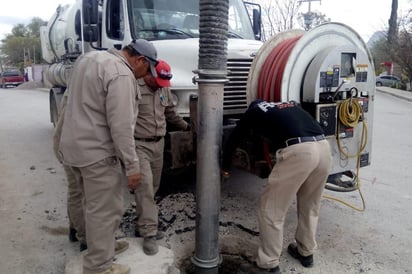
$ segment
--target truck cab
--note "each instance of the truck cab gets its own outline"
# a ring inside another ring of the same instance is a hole
[[[47,78],[52,85],[50,92],[50,117],[52,122],[56,123],[59,111],[60,99],[66,88],[73,64],[77,57],[86,52],[93,50],[103,50],[113,47],[120,49],[128,44],[134,39],[142,38],[152,42],[158,51],[158,58],[166,60],[171,66],[173,75],[171,88],[176,107],[180,115],[190,120],[190,98],[197,95],[198,88],[192,79],[196,76],[193,71],[198,69],[199,31],[199,1],[176,0],[172,1],[167,0],[106,0],[102,1],[90,0],[77,1],[73,6],[59,6],[46,27],[41,28],[41,37],[43,58],[51,64],[46,74]],[[228,80],[224,88],[224,121],[230,121],[231,117],[242,114],[247,108],[249,95],[246,87],[250,67],[254,57],[263,43],[259,40],[261,28],[260,17],[260,6],[240,0],[229,0],[227,59]],[[193,137],[187,136],[182,132],[169,132],[165,159],[172,159],[165,166],[171,169],[178,169],[194,163]]]

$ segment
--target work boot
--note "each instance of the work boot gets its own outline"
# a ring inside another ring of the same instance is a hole
[[[156,238],[156,240],[160,240],[164,238],[164,236],[165,236],[163,232],[158,230],[155,236]],[[139,237],[137,238],[143,237],[138,230],[135,230],[135,237]]]
[[[150,256],[155,254],[158,253],[158,246],[156,240],[156,236],[147,236],[149,237],[144,237],[143,246],[143,250],[145,254]]]
[[[77,242],[78,240],[76,235],[77,233],[76,229],[70,226],[69,229],[69,241],[72,242]]]
[[[87,249],[87,244],[85,243],[80,243],[80,247],[79,248],[80,252],[81,252]]]
[[[314,264],[313,255],[304,256],[299,253],[297,245],[295,243],[291,243],[288,247],[288,253],[294,258],[300,261],[301,264],[305,267],[312,267]]]
[[[129,248],[129,242],[120,240],[115,242],[115,255],[117,255],[125,251]],[[85,243],[80,243],[80,252],[87,249],[87,244]]]
[[[128,242],[123,240],[120,240],[115,242],[115,254],[117,255],[125,251],[129,248],[129,244]]]
[[[113,263],[111,267],[110,268],[103,271],[97,272],[90,271],[84,270],[84,274],[130,274],[131,269],[130,268],[129,266],[120,264]]]

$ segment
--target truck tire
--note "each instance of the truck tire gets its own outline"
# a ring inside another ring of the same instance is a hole
[[[58,110],[56,100],[55,101],[55,96],[52,94],[50,97],[50,119],[53,125],[53,127],[55,127],[57,123],[58,117]]]

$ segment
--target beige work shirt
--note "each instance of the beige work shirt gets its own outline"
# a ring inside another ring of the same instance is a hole
[[[187,122],[177,113],[170,88],[162,88],[152,91],[145,83],[143,78],[139,78],[138,82],[141,93],[141,100],[138,102],[139,106],[139,112],[136,123],[135,134],[134,133],[135,138],[150,138],[154,137],[165,136],[166,132],[166,122],[168,122],[180,129],[185,130],[187,127]]]
[[[117,156],[123,161],[126,169],[126,175],[132,175],[140,172],[139,161],[135,151],[135,142],[133,136],[138,110],[137,102],[140,98],[140,90],[131,68],[124,56],[114,48],[107,51],[95,51],[84,54],[76,61],[69,87],[69,94],[67,103],[59,148],[64,164],[77,167],[88,166],[108,157]]]

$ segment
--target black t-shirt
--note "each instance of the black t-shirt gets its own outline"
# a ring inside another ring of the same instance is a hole
[[[258,136],[262,137],[270,141],[272,146],[276,149],[281,148],[285,146],[285,141],[291,138],[309,136],[315,136],[323,134],[323,130],[315,119],[295,102],[280,102],[282,103],[267,102],[260,100],[256,100],[251,103],[248,109],[239,121],[237,125],[230,135],[226,143],[223,155],[223,168],[226,169],[230,168],[231,157],[234,151],[239,144],[240,140],[251,130]]]

